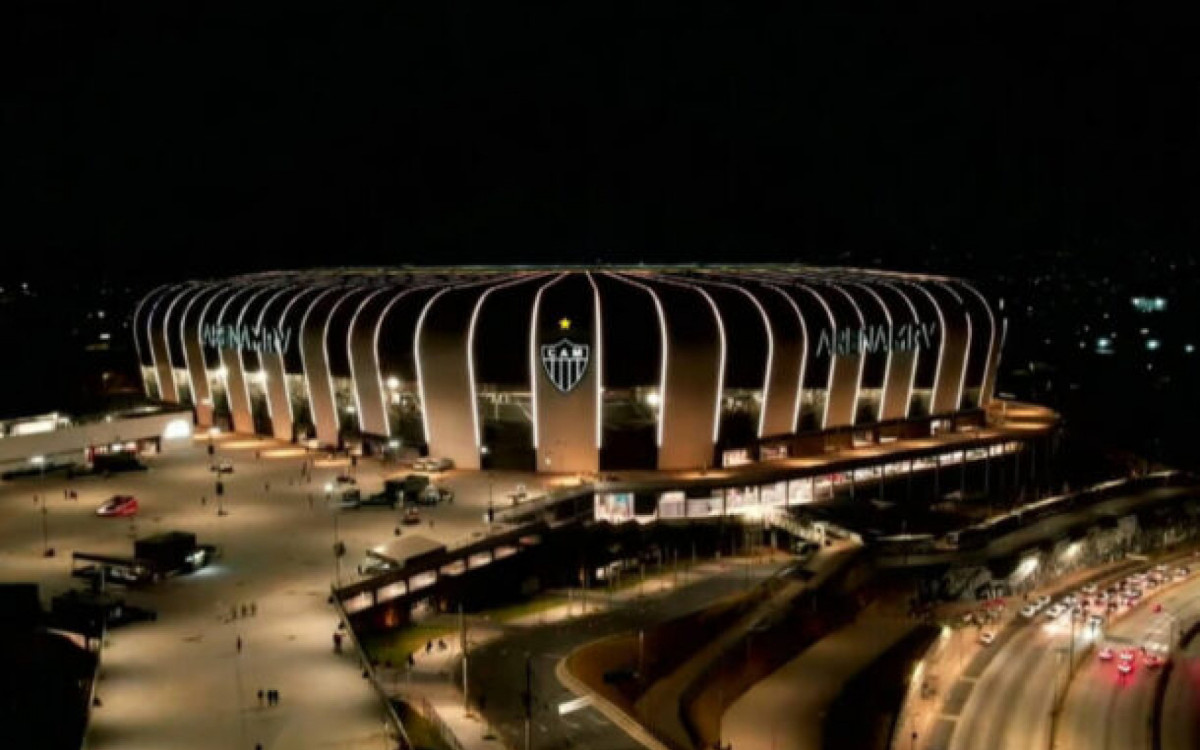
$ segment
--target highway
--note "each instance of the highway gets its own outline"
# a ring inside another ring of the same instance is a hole
[[[1144,646],[1153,651],[1160,647],[1166,648],[1172,640],[1172,621],[1190,622],[1200,616],[1200,576],[1194,576],[1136,608],[1112,627],[1103,641],[1116,652],[1126,648],[1134,650],[1134,669],[1128,677],[1119,677],[1115,661],[1105,662],[1092,655],[1081,666],[1072,684],[1063,708],[1062,719],[1056,739],[1058,748],[1096,750],[1152,747],[1151,729],[1155,684],[1164,676],[1161,668],[1148,667],[1143,663],[1140,650]],[[1178,709],[1172,719],[1164,720],[1164,727],[1172,727],[1171,735],[1178,735],[1175,725],[1189,721]],[[1154,604],[1161,604],[1162,612],[1155,612]]]
[[[1067,615],[1049,621],[1042,612],[1030,620],[1018,615],[990,647],[979,646],[971,662],[948,692],[939,723],[933,730],[928,747],[967,750],[982,747],[1014,750],[1050,746],[1053,723],[1056,748],[1087,749],[1149,747],[1154,677],[1160,670],[1142,665],[1141,646],[1170,642],[1173,617],[1188,621],[1200,616],[1200,575],[1169,586],[1113,620],[1107,631],[1095,631],[1079,621],[1073,627]],[[1117,654],[1124,648],[1135,649],[1137,665],[1132,675],[1120,679],[1115,661],[1101,661],[1090,647],[1095,643],[1096,649],[1109,644]],[[1081,665],[1068,689],[1067,663],[1073,653]],[[1178,698],[1176,713],[1182,715],[1195,707]],[[1058,699],[1063,703],[1057,722],[1053,722],[1052,710]],[[1153,612],[1155,603],[1162,603],[1162,612]]]
[[[1070,648],[1070,632],[1066,616],[1049,624],[1041,613],[1028,622],[1020,616],[990,647],[982,647],[954,689],[958,694],[949,695],[946,713],[952,713],[954,705],[961,705],[962,710],[949,746],[957,750],[981,748],[1024,750],[1035,747],[1045,747],[1050,727],[1050,706],[1065,677],[1065,660]],[[1082,648],[1087,643],[1087,635],[1076,631],[1075,648]]]

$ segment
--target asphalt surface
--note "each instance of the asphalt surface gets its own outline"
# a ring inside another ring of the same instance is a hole
[[[724,571],[706,576],[663,595],[645,599],[589,617],[519,630],[499,640],[476,648],[471,654],[472,695],[485,695],[485,713],[491,726],[501,734],[509,747],[524,747],[524,709],[522,701],[527,655],[531,664],[534,702],[531,730],[532,747],[542,750],[565,748],[587,748],[591,750],[638,750],[642,747],[592,706],[560,716],[557,705],[577,697],[560,684],[553,673],[557,662],[579,646],[607,636],[630,631],[695,611],[731,594],[745,591],[753,584],[780,569],[780,564],[746,566],[735,562]]]
[[[1200,746],[1200,638],[1194,638],[1178,658],[1168,683],[1160,717],[1162,732],[1162,750],[1193,750]]]
[[[1103,640],[1117,652],[1121,647],[1136,651],[1134,671],[1127,677],[1119,678],[1115,662],[1104,662],[1093,656],[1079,669],[1065,703],[1057,737],[1057,747],[1070,749],[1121,750],[1128,748],[1150,748],[1155,686],[1163,677],[1163,669],[1146,667],[1141,661],[1140,648],[1168,644],[1172,637],[1171,620],[1176,617],[1188,622],[1200,616],[1200,576],[1193,574],[1192,578],[1173,587],[1132,611],[1112,627]],[[1176,726],[1189,723],[1182,710],[1164,719],[1164,729],[1172,727],[1171,735],[1177,735]],[[1153,612],[1155,603],[1162,605],[1162,612]]]
[[[939,722],[933,726],[930,747],[969,750],[976,748],[1010,748],[1014,750],[1049,746],[1052,723],[1051,709],[1067,688],[1067,665],[1072,653],[1070,620],[1064,616],[1050,623],[1040,614],[1031,620],[1018,616],[989,647],[980,647],[950,695]],[[1152,612],[1154,602],[1161,602],[1165,613],[1176,611],[1187,601],[1197,597],[1195,615],[1200,615],[1200,576],[1151,596],[1111,624],[1107,632],[1093,633],[1080,622],[1074,629],[1074,654],[1081,664],[1064,701],[1055,732],[1056,747],[1083,748],[1123,748],[1149,747],[1152,697],[1151,671],[1140,666],[1133,676],[1119,681],[1115,663],[1101,663],[1094,651],[1084,653],[1089,644],[1139,647],[1151,633],[1166,639],[1165,616]]]

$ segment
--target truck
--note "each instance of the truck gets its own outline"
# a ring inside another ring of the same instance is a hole
[[[169,531],[134,541],[134,553],[132,557],[122,557],[75,551],[72,556],[72,576],[89,580],[98,587],[106,582],[135,586],[157,581],[169,575],[189,573],[206,566],[217,554],[217,549],[212,545],[198,545],[195,535],[189,532]]]

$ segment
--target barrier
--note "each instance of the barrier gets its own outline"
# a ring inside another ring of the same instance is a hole
[[[342,630],[349,638],[363,670],[373,690],[383,705],[387,717],[401,743],[399,747],[409,750],[416,750],[391,699],[379,680],[374,667],[358,640],[350,622],[349,617],[337,595],[336,589],[331,589],[330,599],[343,626]]]

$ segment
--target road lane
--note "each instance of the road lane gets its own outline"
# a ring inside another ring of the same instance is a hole
[[[1170,643],[1173,617],[1187,622],[1200,615],[1200,577],[1195,577],[1154,596],[1114,623],[1101,640],[1119,654],[1123,648],[1135,651],[1135,668],[1128,677],[1120,677],[1117,668],[1118,659],[1107,662],[1090,653],[1073,681],[1064,705],[1056,747],[1082,750],[1103,749],[1122,750],[1151,747],[1151,723],[1155,685],[1162,677],[1162,669],[1145,666],[1141,651],[1143,645],[1152,648]],[[1162,604],[1162,612],[1154,612],[1154,604]]]

